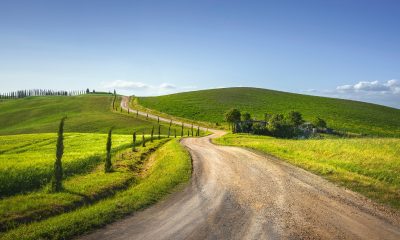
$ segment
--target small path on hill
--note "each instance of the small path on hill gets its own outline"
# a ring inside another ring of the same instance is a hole
[[[193,160],[193,175],[191,181],[183,191],[174,193],[155,205],[83,237],[82,239],[246,239],[400,239],[400,218],[399,214],[372,202],[357,194],[339,187],[315,175],[274,158],[257,154],[241,148],[213,145],[210,140],[225,134],[221,131],[215,131],[213,135],[200,138],[185,138],[181,142],[189,151]]]

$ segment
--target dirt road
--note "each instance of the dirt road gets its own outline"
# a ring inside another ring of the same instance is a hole
[[[84,237],[83,239],[246,239],[400,239],[400,216],[352,192],[336,186],[317,176],[273,158],[257,154],[247,150],[235,147],[216,146],[211,143],[210,139],[220,136],[223,132],[217,132],[213,135],[201,138],[187,138],[182,140],[182,144],[189,149],[193,160],[193,176],[191,182],[183,191],[172,194],[162,202]]]

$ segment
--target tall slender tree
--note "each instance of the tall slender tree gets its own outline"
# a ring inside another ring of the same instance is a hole
[[[66,117],[63,117],[60,122],[58,131],[58,135],[56,147],[56,159],[54,165],[54,172],[52,184],[52,191],[57,192],[61,191],[62,187],[63,170],[62,167],[62,158],[64,150],[64,146],[63,142],[64,138],[63,136],[64,128],[64,124]]]
[[[150,141],[153,142],[153,141],[154,127],[153,125],[151,132],[151,137]]]
[[[160,137],[161,133],[161,126],[159,123],[158,128],[158,139],[162,138]]]
[[[142,138],[142,147],[145,147],[146,146],[145,142],[146,144],[144,133],[143,131]]]
[[[177,137],[176,130],[175,128],[174,130],[174,137],[176,138]]]
[[[191,130],[191,136],[193,137],[194,136],[193,133],[193,125],[192,123]]]
[[[112,128],[111,128],[108,133],[106,148],[107,153],[106,157],[105,166],[105,171],[106,173],[111,172],[112,168],[111,158],[111,154],[112,138]]]
[[[183,137],[184,133],[184,125],[182,121],[181,130],[181,137]]]
[[[133,137],[132,141],[133,140],[132,150],[133,152],[137,149],[135,149],[136,145],[136,132],[137,131],[133,132]]]

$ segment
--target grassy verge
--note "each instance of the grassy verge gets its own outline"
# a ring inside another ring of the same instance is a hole
[[[134,153],[131,149],[120,151],[113,159],[114,171],[110,173],[104,173],[104,168],[102,163],[91,173],[84,175],[77,175],[66,179],[63,183],[64,191],[57,193],[50,193],[47,187],[40,191],[24,194],[14,196],[0,200],[0,230],[6,230],[14,228],[20,224],[30,222],[36,220],[41,220],[60,213],[72,210],[84,204],[89,204],[114,194],[119,190],[125,189],[136,180],[145,160],[149,154],[153,152],[169,139],[163,139],[161,140],[147,143],[147,147],[138,147]]]
[[[288,162],[322,176],[336,183],[353,190],[382,203],[388,204],[393,207],[400,209],[400,139],[386,138],[341,139],[299,140],[291,140],[277,139],[270,137],[232,134],[228,134],[213,141],[220,144],[252,148],[278,157]]]
[[[149,205],[159,200],[172,191],[179,185],[188,181],[191,174],[191,166],[190,157],[187,151],[176,140],[172,140],[157,150],[151,158],[146,172],[137,183],[126,190],[118,193],[114,196],[89,206],[85,206],[72,212],[67,213],[41,221],[21,226],[4,234],[0,235],[1,239],[67,239],[99,227],[116,220],[134,211]]]

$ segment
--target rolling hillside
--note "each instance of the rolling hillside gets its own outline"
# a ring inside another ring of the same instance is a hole
[[[60,118],[64,115],[68,117],[65,127],[66,132],[101,133],[106,133],[110,127],[115,126],[115,133],[131,134],[133,130],[144,131],[148,133],[155,122],[147,121],[146,119],[133,117],[134,114],[129,115],[118,112],[112,112],[111,105],[113,97],[109,95],[99,95],[64,96],[29,97],[21,99],[0,101],[0,135],[11,134],[56,132]]]
[[[318,116],[326,120],[329,126],[335,129],[356,133],[362,133],[371,135],[382,136],[400,137],[400,110],[383,106],[361,102],[346,100],[313,96],[289,93],[257,88],[227,88],[223,89],[216,89],[188,92],[155,97],[139,97],[138,102],[145,107],[157,110],[172,115],[185,118],[216,123],[223,123],[224,119],[223,115],[225,111],[233,107],[237,108],[243,112],[248,112],[258,119],[263,119],[264,113],[285,113],[293,110],[300,111],[306,120],[311,120],[315,117]]]

